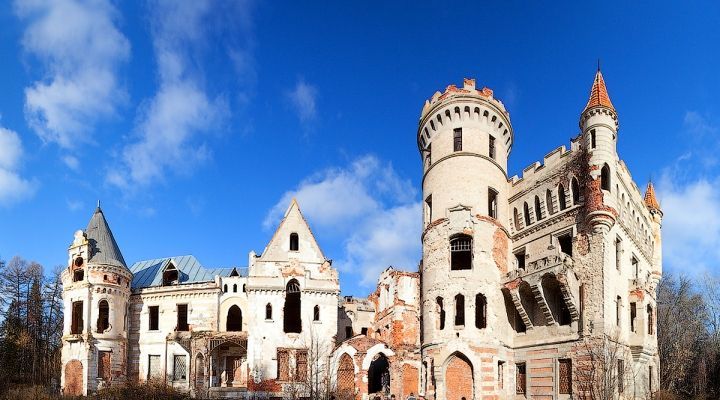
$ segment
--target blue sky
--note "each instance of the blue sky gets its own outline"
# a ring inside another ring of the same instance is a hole
[[[620,116],[619,151],[641,188],[653,177],[664,209],[665,269],[695,273],[719,269],[720,251],[719,89],[720,71],[720,5],[716,2],[603,4],[503,2],[488,3],[406,2],[349,2],[161,1],[131,2],[23,0],[0,9],[0,258],[7,260],[17,254],[50,267],[66,263],[66,250],[74,231],[85,227],[99,198],[127,261],[193,253],[207,267],[246,266],[249,250],[262,251],[290,198],[296,196],[325,253],[341,271],[342,291],[363,296],[371,289],[378,272],[390,265],[414,270],[420,257],[420,161],[414,141],[422,103],[436,91],[467,76],[492,89],[509,109],[516,137],[509,164],[511,176],[577,134],[578,115],[586,102],[598,57],[612,99]]]

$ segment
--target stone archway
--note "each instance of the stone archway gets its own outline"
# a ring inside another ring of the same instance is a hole
[[[379,393],[389,393],[390,387],[390,366],[388,358],[382,353],[380,353],[375,356],[368,369],[368,394]]]
[[[83,375],[83,363],[76,359],[72,359],[65,366],[65,385],[63,391],[63,395],[74,396],[79,396],[83,394],[83,388],[84,384]]]
[[[341,356],[338,366],[337,377],[337,400],[350,400],[354,399],[355,391],[355,378],[354,365],[351,357],[346,353]]]
[[[447,363],[445,371],[446,400],[459,400],[464,399],[469,400],[473,399],[473,387],[474,385],[473,370],[471,363],[464,355],[457,353],[452,355]]]

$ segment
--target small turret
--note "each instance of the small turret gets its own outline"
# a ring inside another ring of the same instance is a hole
[[[652,182],[648,182],[648,183],[644,197],[645,204],[653,216],[658,213],[662,219],[663,213],[659,203],[656,197],[655,191]]]

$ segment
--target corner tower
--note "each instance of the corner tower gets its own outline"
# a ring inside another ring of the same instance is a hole
[[[509,231],[507,160],[513,141],[513,133],[508,113],[502,103],[493,97],[493,90],[476,88],[474,79],[465,79],[462,88],[450,84],[443,93],[437,92],[424,104],[417,134],[417,142],[423,165],[424,232],[422,236],[423,254],[421,269],[422,321],[422,351],[424,376],[434,377],[435,385],[429,383],[425,398],[478,398],[482,395],[503,395],[502,389],[483,387],[482,380],[495,379],[487,371],[490,366],[488,359],[507,358],[505,345],[512,338],[506,316],[503,295],[497,288],[508,269]]]
[[[104,387],[122,382],[126,379],[127,343],[127,308],[132,277],[101,209],[98,205],[85,231],[79,230],[75,232],[73,241],[68,250],[68,266],[61,275],[65,313],[63,332],[61,386],[64,395],[86,395]]]
[[[607,232],[614,225],[617,215],[618,206],[612,196],[603,196],[612,191],[613,180],[617,175],[617,137],[619,126],[617,113],[610,99],[603,76],[598,66],[591,89],[589,99],[581,114],[579,123],[582,137],[582,144],[587,153],[588,171],[589,178],[585,190],[585,200],[587,205],[588,219],[594,230]]]

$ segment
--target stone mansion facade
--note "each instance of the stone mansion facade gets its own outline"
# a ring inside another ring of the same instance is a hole
[[[389,268],[380,275],[376,289],[366,298],[341,297],[338,272],[322,251],[294,199],[262,254],[250,252],[246,268],[207,269],[192,255],[152,259],[127,265],[99,206],[85,229],[77,231],[69,248],[68,267],[62,274],[65,315],[62,355],[61,387],[66,395],[87,394],[129,381],[157,380],[200,398],[326,398],[362,400],[393,394],[402,400],[412,393],[424,399],[551,399],[590,398],[600,390],[623,399],[646,398],[659,387],[659,362],[655,332],[656,287],[662,275],[661,210],[651,183],[642,194],[617,152],[619,120],[599,69],[569,148],[560,146],[510,179],[506,164],[515,138],[508,112],[489,88],[478,89],[473,78],[435,93],[423,106],[416,138],[422,166],[423,215],[422,254],[417,271],[407,272]]]

